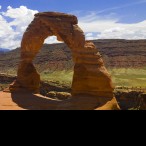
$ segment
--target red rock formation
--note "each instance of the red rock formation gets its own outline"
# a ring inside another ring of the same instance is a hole
[[[29,26],[24,34],[21,45],[21,61],[18,70],[18,76],[16,82],[10,86],[10,91],[18,91],[25,88],[29,90],[34,93],[38,93],[39,89],[40,77],[32,63],[33,60],[39,51],[42,46],[45,39],[50,36],[55,35],[59,41],[64,41],[69,47],[71,49],[74,62],[75,63],[74,72],[72,87],[72,94],[73,98],[78,97],[92,97],[101,98],[101,100],[98,100],[99,106],[105,105],[103,104],[113,99],[113,92],[114,88],[112,84],[111,78],[106,69],[103,62],[101,56],[93,43],[85,40],[85,36],[83,32],[77,24],[79,22],[75,16],[61,13],[51,12],[46,12],[44,13],[39,13],[35,15],[35,18]],[[77,104],[79,102],[73,100],[69,101],[69,102]],[[67,102],[66,105],[70,105]],[[88,100],[92,99],[87,98]],[[96,108],[96,105],[93,106]]]

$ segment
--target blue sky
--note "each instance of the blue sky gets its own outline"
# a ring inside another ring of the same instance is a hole
[[[111,12],[121,16],[121,21],[126,23],[133,22],[137,22],[146,19],[146,1],[144,0],[0,0],[0,4],[5,11],[8,6],[11,6],[15,8],[16,8],[22,5],[26,6],[30,9],[41,11],[50,11],[69,12],[80,11],[84,13],[91,11],[94,11],[99,12],[103,10],[108,10],[100,14],[102,15],[103,14],[111,13]],[[111,9],[114,8],[116,9]]]
[[[79,25],[85,32],[87,39],[106,39],[110,38],[141,39],[146,39],[145,31],[146,27],[146,0],[0,0],[0,40],[0,44],[2,41],[4,45],[0,45],[0,47],[13,49],[15,46],[19,46],[23,34],[27,26],[31,21],[33,19],[33,15],[38,12],[47,11],[55,11],[75,14],[79,20]],[[45,42],[51,43],[56,42],[55,37]],[[10,36],[8,41],[7,36]],[[25,21],[23,17],[25,17]]]

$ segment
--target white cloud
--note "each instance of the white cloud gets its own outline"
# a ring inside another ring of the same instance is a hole
[[[21,43],[22,36],[25,30],[28,25],[32,20],[34,18],[34,14],[38,12],[39,11],[33,10],[31,10],[24,6],[20,6],[19,8],[13,8],[10,6],[8,6],[6,12],[1,12],[0,15],[0,48],[3,48],[14,49],[18,47],[20,47],[20,43]]]
[[[62,43],[58,41],[56,36],[52,36],[52,37],[47,38],[44,43],[49,44],[60,43]]]
[[[2,9],[2,6],[0,4],[0,9]]]
[[[86,36],[86,40],[92,40],[96,38],[95,34],[93,33],[86,33],[85,38]]]
[[[97,33],[96,37],[95,35],[90,36],[86,35],[86,38],[89,39],[125,39],[146,39],[146,20],[145,20],[141,22],[131,24],[119,23],[118,20],[119,22],[118,18],[108,17],[100,17],[95,13],[92,12],[91,17],[92,15],[92,21],[89,15],[85,17],[79,18],[79,23],[80,27],[85,31],[83,32],[87,32],[91,35],[90,33]]]
[[[14,49],[18,47],[20,47],[20,45],[23,34],[27,27],[33,19],[34,18],[34,14],[39,12],[37,10],[33,10],[29,9],[25,6],[21,6],[18,8],[13,8],[10,6],[8,6],[6,12],[0,12],[0,48],[3,48]],[[55,36],[54,36],[45,40],[45,43],[58,43],[58,42]],[[1,9],[1,5],[0,7]],[[8,20],[10,21],[7,21]]]
[[[93,33],[88,33],[87,32],[86,37],[92,37],[93,35]]]
[[[116,10],[128,7],[136,5],[138,5],[146,3],[146,0],[137,0],[137,1],[126,4],[119,6],[109,8],[98,11],[97,14],[100,14],[111,11],[112,10]]]
[[[146,39],[146,21],[144,21],[139,23],[133,24],[116,24],[118,25],[111,28],[108,28],[101,32],[97,37],[101,39],[112,39],[116,38],[121,39]]]
[[[119,23],[119,17],[112,13],[108,15],[104,16],[98,15],[97,12],[92,12],[83,17],[79,17],[79,26],[82,28],[86,35],[86,39],[88,40],[97,39],[118,39],[116,38],[123,39],[146,39],[146,19],[141,22],[130,24]],[[0,12],[0,48],[5,48],[14,49],[18,47],[20,47],[22,36],[25,30],[29,23],[33,20],[34,16],[34,14],[38,12],[37,10],[31,10],[24,6],[20,6],[19,8],[13,8],[9,5],[6,12]],[[45,43],[58,43],[58,42],[55,36],[45,40]]]
[[[0,48],[4,48],[11,47],[15,44],[12,43],[16,42],[16,47],[18,44],[17,40],[13,41],[14,38],[16,37],[17,33],[15,32],[14,31],[12,28],[3,17],[4,16],[0,15]]]

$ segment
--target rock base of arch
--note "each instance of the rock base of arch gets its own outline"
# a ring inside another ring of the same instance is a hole
[[[117,103],[115,98],[113,98],[110,102],[109,99],[103,98],[105,99],[101,98],[92,97],[92,98],[87,96],[83,97],[73,98],[69,100],[56,100],[49,98],[43,96],[39,94],[33,94],[30,92],[26,90],[24,90],[20,92],[16,91],[11,93],[9,92],[0,92],[0,110],[118,110],[120,109]]]

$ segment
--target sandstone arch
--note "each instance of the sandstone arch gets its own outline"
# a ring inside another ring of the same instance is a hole
[[[78,25],[78,21],[76,16],[66,14],[62,13],[52,12],[45,12],[36,14],[34,19],[25,32],[22,40],[21,47],[21,59],[20,64],[18,70],[18,74],[17,79],[14,84],[10,86],[10,91],[13,92],[24,88],[29,90],[32,92],[38,93],[39,91],[40,76],[37,72],[32,62],[34,58],[39,51],[43,43],[46,38],[53,35],[57,36],[57,39],[65,42],[69,47],[71,49],[74,62],[75,63],[74,72],[72,87],[72,95],[75,97],[85,95],[100,97],[108,99],[107,101],[112,100],[113,96],[113,92],[114,88],[112,84],[111,78],[106,69],[100,54],[93,43],[89,41],[85,41],[85,36],[83,32]]]

